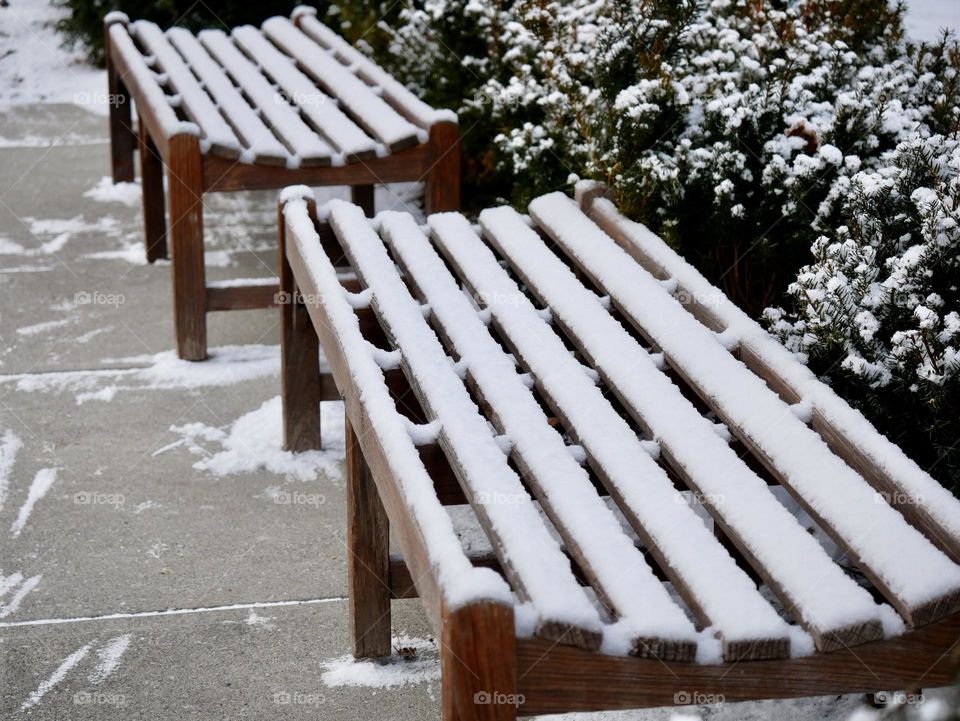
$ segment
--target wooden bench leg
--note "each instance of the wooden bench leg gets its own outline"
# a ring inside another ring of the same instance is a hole
[[[494,602],[477,602],[452,611],[444,610],[440,652],[441,658],[441,673],[442,721],[514,721],[523,702],[517,691],[516,642],[512,607]]]
[[[460,210],[460,133],[458,123],[442,122],[432,126],[429,133],[426,183],[425,192],[425,210],[427,214]]]
[[[207,358],[206,337],[206,296],[202,211],[202,166],[198,137],[184,134],[171,137],[168,144],[168,200],[170,224],[169,235],[171,239],[175,328],[180,359],[200,361]]]
[[[138,125],[138,133],[141,174],[142,196],[145,235],[146,257],[149,263],[169,257],[166,237],[165,204],[163,182],[163,162],[154,143],[141,119]]]
[[[279,288],[277,300],[281,310],[281,392],[283,407],[283,427],[284,449],[299,452],[321,448],[321,418],[320,414],[321,384],[319,357],[319,341],[307,309],[298,299],[298,293],[293,273],[286,256],[286,244],[285,223],[281,204],[278,208]]]
[[[366,217],[373,217],[375,213],[374,190],[375,185],[357,185],[351,187],[351,198],[352,202],[362,208]]]
[[[347,519],[348,579],[350,598],[350,623],[353,653],[356,658],[378,658],[391,654],[391,624],[389,568],[389,522],[370,471],[366,463],[350,421],[346,418],[345,425],[347,490],[346,495]]]
[[[105,26],[105,60],[107,69],[108,89],[109,124],[111,147],[112,178],[114,182],[132,182],[134,178],[134,155],[136,148],[136,139],[133,129],[130,97],[125,85],[118,75],[112,63],[109,33],[109,26]]]

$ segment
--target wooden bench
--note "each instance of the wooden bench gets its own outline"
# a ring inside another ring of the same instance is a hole
[[[204,193],[277,188],[296,183],[351,186],[353,201],[372,212],[374,185],[403,181],[425,181],[425,206],[428,212],[459,209],[459,130],[454,112],[433,109],[317,20],[313,8],[297,8],[289,19],[274,16],[260,27],[237,27],[228,33],[209,29],[196,35],[176,26],[165,32],[149,21],[130,22],[121,12],[105,17],[105,50],[110,96],[110,131],[114,182],[132,181],[137,146],[141,165],[146,251],[148,262],[167,257],[168,233],[172,247],[174,312],[178,350],[182,359],[205,360],[207,312],[273,306],[277,282],[209,284],[205,281],[202,202]],[[131,115],[131,100],[135,101],[139,122],[135,133]],[[167,176],[168,220],[164,211],[164,168]]]
[[[333,395],[318,366],[321,348],[345,405],[350,606],[354,655],[362,658],[391,653],[390,599],[419,596],[439,640],[444,719],[511,719],[521,715],[944,686],[957,673],[960,632],[960,504],[655,236],[621,216],[597,186],[582,184],[576,202],[559,192],[532,201],[527,218],[507,207],[484,211],[477,227],[455,212],[432,215],[424,227],[404,213],[382,213],[371,222],[357,206],[337,200],[318,212],[307,188],[287,188],[280,205],[282,320],[282,373],[285,447],[297,451],[320,447],[319,399]],[[464,552],[447,507],[469,504],[491,553]],[[389,555],[391,532],[403,557]]]

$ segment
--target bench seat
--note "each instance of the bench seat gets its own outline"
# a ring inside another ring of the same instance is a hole
[[[438,213],[421,226],[410,214],[389,212],[370,219],[359,206],[336,200],[318,211],[307,188],[287,188],[281,200],[282,372],[285,446],[296,451],[319,447],[320,347],[346,406],[348,467],[348,540],[354,653],[361,657],[390,654],[389,600],[419,596],[440,640],[445,719],[513,718],[520,715],[947,685],[958,663],[948,652],[960,633],[960,572],[954,552],[960,504],[867,423],[834,425],[827,434],[812,419],[824,396],[811,381],[791,395],[741,359],[741,348],[760,343],[754,322],[735,315],[720,294],[647,230],[624,219],[596,186],[582,185],[576,201],[559,192],[533,200],[527,217],[507,207],[483,211],[476,226],[458,213]],[[488,556],[463,551],[447,507],[468,506],[490,544]],[[869,469],[866,457],[894,459],[911,473],[899,487],[914,493],[915,513],[884,495],[896,481]],[[778,357],[762,367],[775,377],[796,375],[793,359]],[[391,528],[403,555],[388,552]],[[936,499],[937,510],[922,508],[927,497]],[[853,464],[848,448],[863,449]]]
[[[155,24],[114,12],[105,17],[105,50],[110,98],[110,125],[114,182],[134,180],[134,151],[139,148],[142,182],[146,254],[149,262],[173,256],[174,312],[179,356],[200,361],[206,357],[206,312],[273,306],[275,292],[238,287],[228,295],[204,284],[202,198],[204,193],[279,188],[296,183],[351,186],[354,201],[373,212],[373,185],[422,180],[427,212],[459,209],[459,131],[455,112],[430,107],[317,19],[313,8],[299,7],[288,17],[271,17],[258,28],[243,25],[228,32],[214,28],[194,34],[179,26],[164,31]],[[136,130],[132,121],[132,102],[139,118]]]

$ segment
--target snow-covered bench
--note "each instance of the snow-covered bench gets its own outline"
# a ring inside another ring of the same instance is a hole
[[[167,234],[172,240],[175,321],[179,355],[192,361],[206,358],[206,312],[272,306],[276,282],[221,286],[205,284],[202,195],[210,192],[277,188],[296,183],[352,186],[353,200],[372,214],[374,184],[424,180],[426,207],[431,211],[459,209],[459,130],[454,112],[433,109],[316,19],[314,9],[301,7],[288,19],[274,16],[260,27],[237,27],[228,33],[209,29],[196,35],[176,26],[165,32],[149,21],[130,22],[123,13],[110,13],[105,19],[105,46],[109,85],[113,181],[133,181],[135,148],[139,144],[147,257],[150,262],[167,256]],[[168,226],[164,215],[164,167],[167,171]],[[135,101],[139,124],[135,135],[130,101]]]
[[[318,211],[307,188],[287,188],[281,198],[281,292],[292,301],[282,306],[282,368],[285,444],[293,451],[319,447],[320,347],[346,405],[348,557],[354,654],[366,658],[390,653],[390,599],[419,596],[440,642],[444,719],[508,719],[533,714],[949,685],[958,667],[950,650],[960,635],[960,503],[811,374],[657,237],[623,217],[595,186],[580,185],[577,202],[558,192],[534,200],[526,217],[507,207],[484,211],[475,227],[457,213],[435,214],[421,227],[408,213],[382,213],[372,222],[359,207],[339,200]],[[491,553],[465,552],[453,521],[469,504]],[[388,554],[392,530],[403,559]]]

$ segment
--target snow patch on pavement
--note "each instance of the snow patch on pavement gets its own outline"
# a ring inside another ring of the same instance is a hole
[[[23,219],[30,233],[39,243],[34,247],[27,247],[6,237],[0,237],[0,255],[28,257],[49,256],[60,252],[75,235],[82,233],[94,233],[101,236],[116,237],[120,235],[121,225],[118,220],[110,216],[103,216],[92,222],[85,220],[81,214],[69,219],[40,219],[33,217],[27,217]]]
[[[255,610],[251,608],[247,617],[244,622],[246,625],[258,628],[271,629],[275,627],[273,623],[274,617],[258,615]]]
[[[35,575],[25,580],[21,572],[16,572],[8,576],[4,576],[0,572],[0,620],[14,613],[20,606],[23,600],[39,583],[42,575]],[[7,599],[7,594],[12,592],[11,596]]]
[[[56,479],[57,468],[44,468],[37,472],[28,491],[28,496],[10,529],[11,536],[15,538],[19,536],[31,514],[36,503],[44,497]]]
[[[14,466],[17,455],[23,446],[23,442],[11,429],[7,429],[0,440],[0,509],[2,509],[8,492],[10,475]]]
[[[131,640],[131,634],[124,634],[111,639],[102,647],[96,651],[99,661],[95,669],[88,677],[88,681],[95,686],[107,679],[119,666],[121,659]]]
[[[283,450],[282,431],[282,403],[279,395],[265,402],[257,409],[241,416],[226,427],[214,427],[199,422],[171,427],[171,431],[180,434],[181,439],[158,450],[154,456],[183,445],[192,453],[205,456],[192,465],[195,469],[207,471],[218,477],[264,470],[301,481],[315,480],[319,475],[337,476],[344,453],[343,407],[341,402],[328,402],[323,404],[321,415],[324,450],[295,453]]]
[[[98,202],[109,203],[119,203],[128,207],[138,207],[141,201],[141,187],[139,182],[124,182],[114,183],[110,176],[103,176],[97,184],[83,193],[84,197],[90,198]]]
[[[349,687],[388,688],[440,680],[440,663],[436,646],[432,641],[404,636],[394,637],[394,648],[402,651],[403,655],[396,650],[384,663],[354,659],[351,654],[323,663],[321,678],[326,685],[332,687]]]
[[[58,668],[33,691],[30,695],[21,705],[20,710],[23,711],[30,708],[38,703],[43,697],[48,692],[62,680],[70,670],[80,662],[87,654],[90,648],[90,644],[86,644],[78,649],[63,660]]]
[[[19,335],[30,336],[41,334],[70,324],[73,319],[64,319],[48,321],[35,324],[19,328],[16,331]]]
[[[13,382],[19,392],[74,393],[78,404],[90,401],[110,401],[120,392],[144,390],[166,390],[229,386],[245,381],[276,375],[279,371],[279,349],[275,345],[254,345],[211,347],[208,360],[202,364],[181,360],[173,350],[153,354],[104,359],[104,363],[119,365],[137,365],[141,367],[57,372],[12,374],[0,377],[0,385]]]
[[[146,501],[139,503],[135,506],[133,511],[134,515],[138,515],[149,509],[162,507],[162,504],[152,500],[146,500]]]

